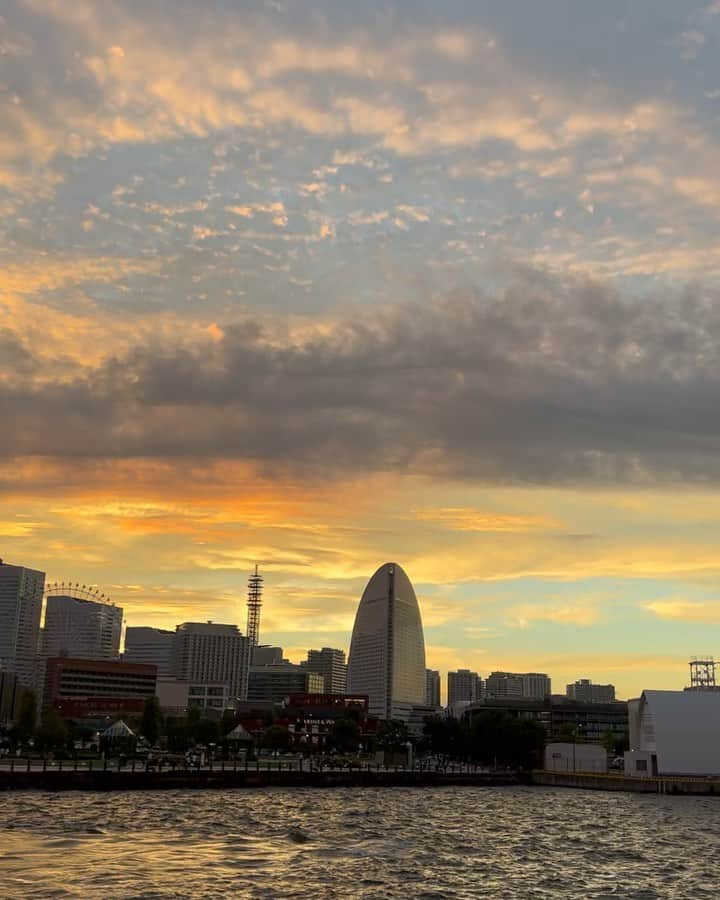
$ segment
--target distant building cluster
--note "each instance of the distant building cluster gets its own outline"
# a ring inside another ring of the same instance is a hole
[[[468,668],[447,672],[447,701],[443,707],[440,671],[426,667],[425,643],[420,608],[410,579],[397,563],[385,563],[371,577],[359,601],[347,660],[343,649],[328,647],[307,650],[307,658],[296,665],[285,658],[282,647],[259,643],[263,580],[256,567],[248,582],[248,623],[244,634],[236,624],[185,621],[172,629],[127,625],[122,646],[123,610],[96,590],[77,584],[53,585],[46,590],[44,572],[0,562],[0,722],[11,720],[22,690],[33,689],[42,707],[52,706],[68,719],[93,720],[141,713],[147,698],[156,696],[164,713],[184,716],[193,706],[209,717],[230,709],[240,715],[244,728],[260,727],[271,709],[292,725],[303,740],[321,742],[330,722],[354,709],[362,711],[363,730],[373,729],[373,722],[397,718],[418,735],[428,715],[474,716],[490,708],[538,720],[550,736],[571,728],[586,741],[599,742],[604,732],[622,734],[627,728],[627,704],[616,702],[614,686],[594,684],[584,677],[567,686],[565,696],[552,695],[550,677],[545,673],[491,671],[484,677]]]

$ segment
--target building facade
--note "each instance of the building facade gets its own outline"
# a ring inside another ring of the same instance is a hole
[[[309,650],[307,659],[299,664],[310,671],[323,676],[324,680],[324,694],[344,694],[347,686],[347,668],[344,650],[324,647],[320,650]]]
[[[155,667],[121,662],[61,657],[47,659],[45,667],[45,686],[43,696],[44,707],[53,706],[66,717],[75,718],[94,716],[141,713],[146,699],[155,695],[157,671]]]
[[[0,726],[14,720],[19,705],[20,690],[17,675],[6,671],[0,670]]]
[[[45,572],[7,564],[0,560],[0,669],[17,675],[19,686],[24,689],[36,690],[38,686],[36,677],[39,651],[40,626],[45,580]]]
[[[640,697],[629,701],[629,736],[630,750],[625,753],[625,774],[632,777],[673,776],[707,777],[720,775],[720,690],[709,689],[677,691],[647,690]]]
[[[288,663],[277,664],[250,668],[248,684],[248,702],[254,702],[279,704],[292,694],[324,694],[324,676],[310,671],[306,668]]]
[[[452,707],[461,702],[474,702],[482,698],[483,692],[483,683],[478,673],[465,669],[448,672],[448,706]]]
[[[496,671],[490,674],[486,680],[485,691],[488,697],[499,699],[510,698],[542,699],[551,695],[551,680],[546,673],[515,673]]]
[[[50,593],[47,597],[45,619],[42,640],[43,656],[47,658],[65,656],[77,658],[104,659],[115,659],[119,657],[123,612],[121,608],[103,600],[64,594]]]
[[[369,696],[369,715],[382,719],[409,719],[413,706],[424,705],[426,688],[424,635],[418,602],[410,580],[401,567],[395,563],[386,563],[377,570],[368,583],[359,604],[352,635],[348,667],[347,693]]]
[[[616,698],[614,685],[610,684],[603,685],[593,684],[591,680],[587,679],[580,679],[575,682],[566,686],[566,697],[585,702],[613,702]]]
[[[143,626],[127,626],[125,634],[125,647],[123,655],[123,661],[141,664],[156,665],[159,679],[174,676],[173,650],[175,637],[175,631]]]
[[[500,698],[487,697],[463,710],[461,714],[472,717],[491,710],[500,710],[514,717],[534,719],[543,726],[549,740],[561,740],[568,731],[574,732],[579,742],[602,744],[609,732],[618,740],[625,739],[628,731],[628,704],[620,701],[609,703],[588,703],[571,700],[559,694],[541,699],[516,697]]]
[[[440,673],[436,670],[426,669],[426,691],[425,704],[430,707],[439,708],[441,705],[441,686]]]
[[[233,700],[241,697],[246,683],[244,668],[249,658],[247,639],[235,625],[208,623],[183,623],[176,628],[173,649],[173,665],[174,675],[177,679],[195,684],[211,683],[227,685],[229,697]]]
[[[283,648],[277,646],[265,645],[258,645],[252,648],[251,657],[251,666],[260,666],[278,664],[289,661],[284,658],[284,653]]]

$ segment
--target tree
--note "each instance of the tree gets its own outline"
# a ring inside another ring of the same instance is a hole
[[[576,743],[580,734],[578,727],[572,723],[566,722],[559,727],[557,734],[557,740],[566,742]]]
[[[356,721],[350,718],[342,718],[334,721],[327,738],[327,745],[328,749],[335,750],[340,753],[356,753],[360,742],[361,732],[360,727]]]
[[[156,744],[160,735],[162,724],[162,714],[160,708],[159,701],[156,696],[146,698],[143,709],[142,717],[140,725],[140,732],[151,746]]]
[[[404,751],[409,740],[409,733],[407,727],[404,722],[397,720],[387,720],[381,723],[377,736],[377,746],[384,751],[392,753]]]
[[[56,709],[50,707],[43,712],[40,726],[37,731],[36,736],[36,743],[39,749],[43,751],[52,750],[61,750],[65,748],[67,744],[69,735],[68,725]]]
[[[264,730],[261,740],[261,745],[263,748],[275,751],[284,751],[289,748],[291,741],[291,736],[287,728],[278,724],[273,724]]]
[[[29,690],[24,690],[20,696],[17,715],[15,721],[15,730],[16,738],[19,744],[25,744],[34,736],[37,722],[37,704],[35,694]]]
[[[196,729],[196,738],[198,743],[207,745],[220,742],[220,725],[218,720],[206,718],[201,718],[197,724]]]

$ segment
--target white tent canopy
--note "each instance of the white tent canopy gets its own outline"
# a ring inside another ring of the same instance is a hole
[[[123,720],[119,720],[104,731],[102,736],[105,738],[111,738],[111,739],[135,737],[134,733]]]
[[[244,741],[252,741],[253,739],[251,734],[244,727],[240,722],[234,729],[227,734],[225,740]]]

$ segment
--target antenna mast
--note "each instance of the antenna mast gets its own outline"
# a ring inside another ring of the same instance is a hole
[[[256,563],[254,573],[249,576],[248,583],[247,616],[247,626],[246,633],[251,648],[258,645],[259,637],[260,612],[262,604],[263,582],[263,578],[258,572],[258,566]]]
[[[243,664],[241,700],[247,700],[248,696],[249,677],[253,654],[253,648],[257,646],[259,641],[259,635],[260,613],[262,605],[263,578],[258,571],[258,566],[256,563],[254,572],[248,577],[247,612],[247,619],[245,653]]]

